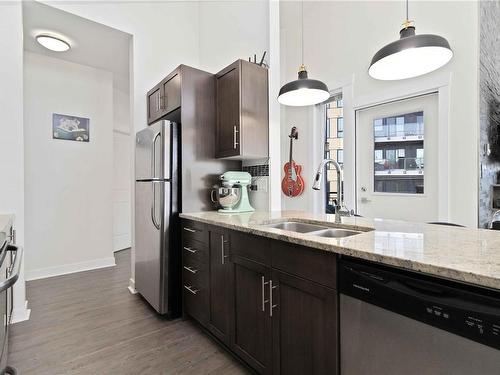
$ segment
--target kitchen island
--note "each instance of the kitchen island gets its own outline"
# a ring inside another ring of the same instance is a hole
[[[302,212],[284,211],[234,214],[207,212],[182,214],[183,295],[184,313],[195,320],[234,355],[259,374],[404,374],[439,373],[470,374],[477,370],[482,374],[497,374],[500,358],[500,233],[486,230],[356,217],[344,217],[336,224],[334,215],[315,215]],[[364,363],[363,358],[393,358],[376,370],[377,363]],[[387,344],[381,348],[376,343],[384,338]],[[415,366],[416,361],[425,365]]]
[[[500,232],[482,229],[466,228],[383,219],[371,219],[359,217],[342,217],[342,224],[335,224],[333,215],[320,215],[296,211],[259,212],[228,215],[210,211],[197,213],[184,213],[180,215],[182,218],[305,246],[316,249],[359,258],[432,275],[500,290]],[[343,238],[324,238],[313,235],[266,227],[267,224],[282,221],[295,221],[358,230],[363,233]]]

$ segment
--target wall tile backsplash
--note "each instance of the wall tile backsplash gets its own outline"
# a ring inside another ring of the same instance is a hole
[[[247,172],[253,177],[265,176],[269,176],[269,165],[267,164],[263,164],[259,165],[245,166],[242,167],[242,171]]]

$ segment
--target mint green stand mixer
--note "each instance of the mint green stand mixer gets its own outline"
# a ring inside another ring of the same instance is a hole
[[[248,172],[234,171],[228,171],[221,175],[220,178],[223,187],[219,189],[219,203],[223,208],[219,209],[218,212],[225,213],[233,213],[252,212],[256,210],[250,205],[248,191],[248,187],[251,183],[251,176]]]

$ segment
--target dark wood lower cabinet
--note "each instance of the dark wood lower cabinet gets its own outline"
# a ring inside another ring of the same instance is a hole
[[[334,254],[314,254],[312,249],[298,247],[290,244],[290,253],[286,252],[286,243],[270,246],[269,240],[261,237],[238,233],[222,228],[208,225],[195,228],[195,224],[187,222],[194,229],[185,233],[183,237],[184,259],[184,283],[191,288],[184,290],[184,300],[185,312],[197,320],[229,349],[261,375],[338,375],[338,326],[337,291],[332,286],[336,286],[336,258]],[[298,266],[300,259],[304,260],[302,267],[317,266],[314,273],[302,271]],[[311,260],[321,256],[325,264]]]
[[[229,235],[227,231],[221,228],[211,228],[209,232],[209,302],[208,329],[220,340],[228,346],[230,342],[230,332],[232,323],[231,282],[232,265],[229,260]]]
[[[252,367],[262,374],[272,374],[272,341],[271,318],[269,310],[269,292],[270,268],[256,262],[235,256],[233,260],[234,267],[233,276],[234,326],[231,337],[231,349]]]
[[[274,374],[292,375],[327,375],[338,374],[338,344],[337,295],[336,291],[321,285],[278,271],[272,270],[272,280],[275,287],[272,300],[274,305],[272,321],[273,331],[273,360]]]

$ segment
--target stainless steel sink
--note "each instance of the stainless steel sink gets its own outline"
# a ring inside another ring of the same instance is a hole
[[[312,224],[290,221],[282,222],[264,225],[267,227],[285,230],[294,232],[303,233],[307,233],[311,232],[325,230],[329,228]]]
[[[329,228],[327,229],[321,230],[309,233],[311,235],[328,238],[341,238],[351,236],[358,234],[362,233],[361,232],[352,230],[345,229]]]

